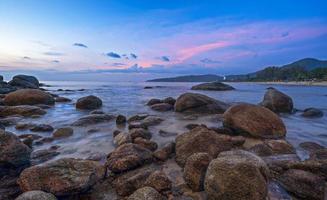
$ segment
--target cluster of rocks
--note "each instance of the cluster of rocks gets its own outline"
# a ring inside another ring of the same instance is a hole
[[[176,101],[175,99],[171,97],[168,97],[164,99],[152,99],[148,101],[147,105],[151,107],[150,108],[156,111],[161,111],[161,112],[165,111],[169,111],[174,109],[174,106]]]

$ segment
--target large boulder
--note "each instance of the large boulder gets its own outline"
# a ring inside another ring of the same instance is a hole
[[[150,107],[150,108],[156,111],[164,112],[166,111],[173,110],[174,106],[173,108],[173,105],[166,103],[157,103],[159,104],[155,104],[151,106]]]
[[[150,187],[143,187],[134,192],[131,196],[129,196],[127,200],[166,200],[167,198],[163,196],[157,191],[154,188]]]
[[[24,170],[21,174],[18,182],[22,191],[40,190],[51,193],[57,196],[62,196],[76,194],[87,191],[89,189],[98,181],[104,177],[105,173],[105,168],[97,162],[88,160],[77,159],[69,158],[63,158],[53,162],[47,163],[43,165],[39,165],[28,168]]]
[[[271,88],[268,88],[264,96],[264,98],[262,102],[260,104],[265,107],[277,113],[291,113],[293,110],[293,103],[292,98],[285,94],[281,92],[274,88],[270,87]]]
[[[136,144],[127,143],[120,146],[108,155],[107,160],[107,164],[108,169],[115,173],[119,173],[133,169],[148,163],[151,163],[153,159],[151,151]]]
[[[204,83],[193,86],[192,87],[191,89],[194,90],[204,90],[221,91],[233,90],[236,89],[231,86],[221,82],[210,82],[208,83]]]
[[[53,194],[44,192],[39,190],[34,190],[36,191],[29,191],[22,194],[15,199],[16,200],[57,200],[57,199]]]
[[[46,114],[46,111],[36,106],[25,105],[22,105],[18,106],[0,106],[0,117],[4,117],[16,115],[20,115],[22,116],[29,117],[35,115],[42,115]]]
[[[101,107],[102,105],[102,100],[98,97],[91,95],[89,96],[83,97],[77,100],[76,107],[78,109],[84,109],[88,110],[93,109],[97,109]]]
[[[37,89],[21,89],[14,92],[12,92],[6,95],[6,97],[4,99],[4,104],[7,105],[11,106],[22,105],[33,105],[42,104],[49,105],[53,105],[55,102],[54,98],[48,93]]]
[[[176,112],[180,112],[201,113],[205,113],[210,114],[223,113],[229,106],[229,105],[223,102],[214,99],[204,95],[195,93],[185,93],[183,94],[177,98],[174,108]]]
[[[12,86],[14,86],[20,88],[32,88],[34,89],[39,88],[39,81],[34,76],[22,75],[17,75],[13,77],[13,79],[8,83]]]
[[[92,115],[87,115],[78,119],[78,120],[72,123],[73,126],[85,126],[92,125],[100,123],[108,122],[114,119],[115,117],[116,116],[105,114],[90,114]]]
[[[223,123],[224,127],[229,128],[238,133],[243,134],[247,134],[254,137],[265,138],[271,138],[275,139],[284,137],[286,134],[286,128],[282,120],[274,113],[268,109],[260,106],[249,104],[240,104],[231,107],[224,113],[223,118]]]
[[[282,175],[279,179],[279,181],[284,188],[288,191],[296,196],[302,198],[300,199],[305,199],[320,200],[324,199],[324,192],[325,182],[324,178],[314,174],[310,172],[305,171],[296,169],[291,169],[282,174]]]
[[[265,200],[267,195],[267,179],[269,171],[264,161],[259,157],[251,153],[241,150],[236,150],[234,151],[229,151],[221,153],[217,158],[211,161],[208,167],[205,179],[205,190],[207,193],[209,200],[213,200],[217,199],[224,200]]]
[[[215,158],[220,152],[229,150],[236,146],[233,141],[231,136],[218,134],[214,131],[202,126],[198,126],[200,127],[195,128],[190,131],[177,136],[176,141],[176,161],[180,166],[184,166],[187,160],[192,154],[197,153],[208,153],[211,157]]]
[[[3,81],[0,81],[0,94],[7,94],[16,90],[16,89],[15,87],[10,85],[7,83]]]

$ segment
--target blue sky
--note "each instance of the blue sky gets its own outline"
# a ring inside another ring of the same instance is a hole
[[[159,74],[163,76],[176,74],[201,74],[205,73],[234,74],[251,72],[272,65],[281,65],[306,57],[312,57],[320,59],[327,59],[327,2],[322,0],[310,1],[300,0],[250,1],[238,0],[218,1],[191,1],[139,1],[115,0],[107,1],[47,0],[43,1],[35,0],[0,0],[0,70],[4,73],[15,73],[22,72],[36,74],[58,73],[73,74],[92,74],[92,76],[109,73],[132,74]]]

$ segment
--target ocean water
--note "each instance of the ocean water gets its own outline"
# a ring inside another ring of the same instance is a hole
[[[201,93],[222,101],[231,103],[240,102],[244,102],[256,104],[260,102],[267,88],[273,85],[250,83],[229,83],[237,89],[233,91],[190,91],[190,87],[197,83],[164,83],[128,82],[45,82],[53,87],[46,88],[51,92],[74,100],[70,103],[57,103],[53,108],[47,109],[47,114],[41,118],[35,119],[25,119],[21,122],[44,123],[49,124],[56,128],[67,126],[82,116],[87,115],[87,111],[76,110],[74,104],[78,98],[89,95],[95,95],[99,97],[103,100],[103,106],[101,110],[107,113],[114,114],[122,114],[128,116],[145,113],[156,115],[166,120],[159,125],[149,129],[153,134],[153,140],[157,142],[160,146],[175,139],[175,136],[167,137],[161,137],[158,130],[163,130],[180,134],[186,131],[185,125],[189,123],[200,123],[205,124],[211,127],[217,127],[222,125],[220,115],[194,116],[186,116],[182,114],[171,112],[157,112],[150,109],[146,104],[149,99],[154,98],[177,97],[183,93],[188,92],[192,92]],[[314,107],[323,110],[324,114],[323,118],[308,119],[300,116],[301,112],[290,115],[285,113],[281,116],[287,127],[287,140],[296,147],[299,154],[305,157],[305,153],[298,147],[299,143],[306,141],[312,141],[327,147],[327,87],[313,86],[298,86],[274,85],[272,86],[287,94],[293,98],[295,108],[302,110],[309,107]],[[114,119],[112,122],[95,125],[87,127],[74,127],[74,136],[56,141],[36,147],[36,149],[44,149],[54,145],[59,145],[60,155],[56,158],[65,157],[85,158],[95,154],[106,155],[114,149],[112,133],[117,128]],[[18,134],[28,133],[28,131],[17,131],[13,126],[7,129]],[[162,86],[151,89],[144,89],[144,86]],[[51,136],[51,133],[37,133],[43,136]],[[87,132],[91,129],[98,129],[98,132],[92,133]],[[69,89],[74,91],[56,91],[59,89]],[[83,91],[76,91],[80,89],[86,89]],[[119,127],[123,130],[127,128]]]

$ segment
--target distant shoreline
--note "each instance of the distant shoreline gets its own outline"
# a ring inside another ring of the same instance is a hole
[[[327,81],[297,81],[281,82],[276,82],[269,81],[265,82],[247,82],[250,83],[265,84],[270,85],[268,84],[275,85],[291,85],[308,86],[327,86]]]

